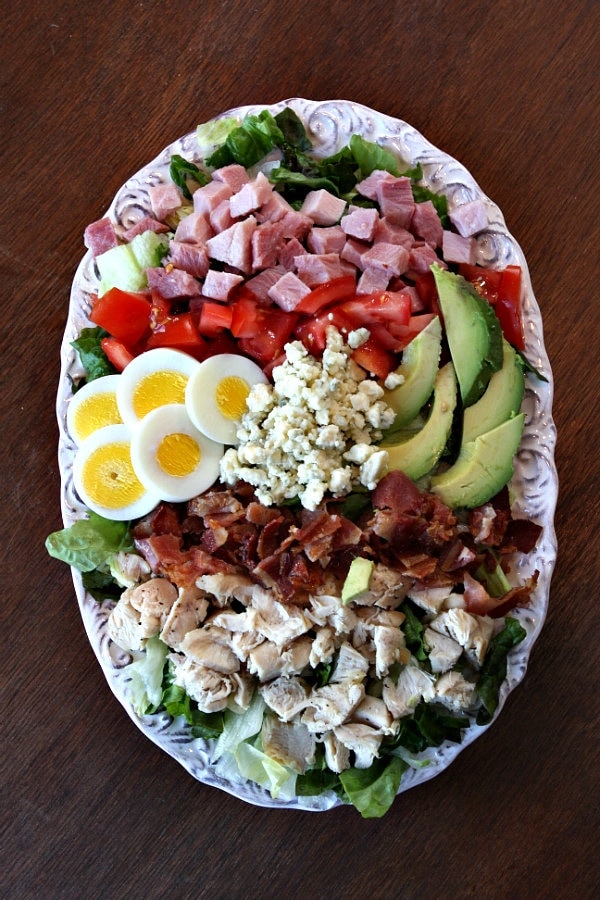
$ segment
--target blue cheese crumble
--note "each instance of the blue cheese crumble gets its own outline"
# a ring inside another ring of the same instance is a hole
[[[243,415],[237,431],[237,446],[228,449],[221,460],[221,480],[231,485],[242,479],[254,487],[257,498],[263,505],[270,506],[297,497],[305,508],[313,511],[328,492],[335,497],[342,497],[360,485],[372,491],[387,470],[388,452],[376,446],[384,430],[392,425],[395,413],[383,400],[384,389],[351,359],[352,348],[363,335],[350,335],[347,345],[336,328],[329,326],[322,361],[312,357],[299,340],[286,344],[286,361],[273,369],[273,384],[258,384],[253,386],[247,399],[247,412]]]

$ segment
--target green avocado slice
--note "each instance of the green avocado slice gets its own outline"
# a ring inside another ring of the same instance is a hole
[[[473,440],[463,444],[456,462],[442,473],[431,478],[431,491],[439,496],[446,505],[452,508],[472,508],[482,505],[495,495],[510,479],[513,473],[513,461],[521,440],[525,418],[524,413],[520,413],[495,428],[480,435]]]
[[[519,356],[509,343],[503,338],[503,367],[492,375],[485,392],[478,401],[464,410],[462,442],[468,443],[480,435],[495,428],[519,412],[524,394],[524,375]]]
[[[501,326],[491,306],[463,277],[441,268],[437,263],[431,266],[437,288],[449,350],[454,364],[464,408],[475,403],[483,394],[493,373],[501,368],[503,359]]]
[[[401,432],[390,436],[388,441],[384,440],[380,446],[388,451],[388,470],[401,470],[411,479],[416,480],[430,472],[438,461],[446,446],[452,426],[454,412],[457,400],[457,384],[453,364],[450,362],[437,371],[434,387],[434,397],[431,412],[422,428],[405,440],[400,440]]]
[[[412,422],[432,394],[440,360],[442,332],[440,319],[437,315],[420,333],[416,335],[403,351],[401,363],[395,373],[403,377],[403,383],[392,389],[386,391],[383,400],[394,409],[396,416],[391,430],[394,431]]]

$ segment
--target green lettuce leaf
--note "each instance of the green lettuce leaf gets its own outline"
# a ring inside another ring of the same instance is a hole
[[[218,738],[223,729],[223,712],[208,713],[201,711],[183,688],[172,683],[172,675],[168,666],[167,675],[163,682],[163,691],[161,705],[169,715],[175,718],[182,716],[191,727],[192,737],[197,738],[202,738],[206,740]]]
[[[188,178],[194,181],[200,186],[206,185],[210,179],[208,175],[192,162],[177,154],[173,154],[170,163],[170,176],[172,180],[181,190],[184,196],[188,199],[192,199],[192,193],[188,185]]]
[[[83,328],[77,339],[70,343],[77,352],[81,363],[87,374],[86,380],[90,381],[105,375],[114,374],[116,370],[109,361],[101,346],[101,339],[108,336],[108,332],[99,327]]]
[[[160,640],[157,635],[147,640],[144,655],[126,667],[127,673],[131,676],[130,689],[130,696],[133,707],[137,714],[141,716],[156,711],[161,704],[163,675],[165,660],[170,648]]]
[[[402,624],[402,629],[404,632],[406,645],[413,655],[418,661],[422,662],[428,659],[428,654],[424,640],[424,633],[425,629],[421,621],[414,611],[412,607],[408,602],[404,602],[400,608],[401,612],[405,615],[405,620]]]
[[[402,777],[408,766],[406,762],[398,757],[375,759],[373,764],[367,769],[350,768],[340,773],[339,778],[346,796],[359,812],[363,818],[378,818],[383,816],[389,809],[393,803],[398,791]]]
[[[121,551],[129,551],[133,549],[129,526],[127,522],[117,522],[103,518],[92,511],[88,511],[88,518],[80,519],[68,527],[52,533],[46,538],[45,547],[50,556],[65,562],[83,572],[90,572],[95,569],[105,570],[109,567],[112,556]]]
[[[498,706],[500,689],[506,677],[507,671],[507,657],[510,650],[525,639],[526,631],[516,619],[507,616],[505,620],[505,626],[491,641],[481,668],[480,676],[476,688],[477,693],[482,703],[482,707],[479,711],[476,720],[479,725],[487,724],[492,718]]]
[[[233,163],[238,163],[247,168],[255,164],[275,147],[284,141],[284,136],[275,119],[269,111],[264,110],[257,115],[247,115],[239,126],[235,127],[228,133],[224,144],[208,157],[206,161],[209,166],[217,168]]]

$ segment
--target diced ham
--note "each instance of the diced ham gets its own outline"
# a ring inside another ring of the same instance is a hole
[[[301,214],[309,217],[315,224],[324,226],[331,225],[338,223],[346,207],[346,201],[323,189],[308,192],[300,209]]]
[[[107,216],[90,224],[85,228],[84,235],[84,245],[91,251],[93,256],[95,257],[118,245],[119,241],[114,226],[112,222]]]
[[[410,178],[403,176],[395,178],[381,180],[378,186],[378,199],[381,215],[387,218],[389,222],[400,226],[409,230],[415,206]]]
[[[256,220],[252,215],[236,223],[208,240],[207,245],[208,251],[211,258],[227,264],[246,274],[250,273],[252,269],[252,235],[257,226]]]
[[[438,257],[434,248],[429,244],[425,242],[416,242],[410,250],[409,261],[409,267],[411,271],[421,275],[428,271],[433,263],[438,263],[441,267],[446,268],[445,263]]]
[[[443,230],[442,250],[444,259],[448,262],[475,264],[476,242],[472,236],[464,237],[451,231]]]
[[[386,273],[390,276],[403,274],[408,268],[409,264],[410,253],[405,247],[395,244],[389,244],[382,241],[375,244],[363,253],[361,259],[361,267],[363,270],[367,268],[373,268],[384,269]]]
[[[214,233],[209,221],[204,213],[197,212],[193,212],[181,219],[177,226],[174,237],[177,241],[193,243],[203,243],[211,237]]]
[[[208,214],[210,225],[214,233],[219,233],[230,227],[235,221],[231,215],[228,199],[224,199],[214,207]]]
[[[310,293],[310,287],[292,272],[286,272],[268,291],[268,296],[281,308],[286,311],[291,311],[296,307],[303,297]]]
[[[388,286],[390,277],[387,271],[383,268],[379,268],[368,266],[361,275],[358,281],[356,291],[357,294],[367,294],[380,291],[384,291]]]
[[[181,207],[183,203],[183,197],[179,188],[173,183],[161,184],[153,185],[148,188],[148,193],[153,213],[157,219],[163,220],[169,215]]]
[[[246,169],[240,164],[234,163],[220,168],[213,171],[212,176],[213,180],[224,183],[229,186],[234,193],[237,193],[250,179]]]
[[[362,260],[363,254],[369,249],[369,245],[364,242],[359,241],[353,238],[348,238],[340,254],[340,258],[358,268],[363,269]]]
[[[293,208],[289,202],[277,191],[273,190],[269,198],[256,212],[256,217],[259,222],[268,221],[277,221],[283,218],[287,213],[294,212]]]
[[[264,174],[260,171],[255,180],[246,182],[237,193],[233,194],[229,200],[230,210],[232,217],[236,218],[248,215],[261,207],[264,203],[268,202],[273,190],[272,186]]]
[[[295,238],[301,241],[305,239],[310,230],[313,226],[313,221],[310,217],[305,215],[298,211],[291,209],[291,211],[287,212],[277,221],[281,222],[284,237],[287,239]]]
[[[414,236],[410,230],[394,224],[384,217],[379,219],[375,230],[375,234],[373,240],[376,243],[382,241],[387,243],[398,244],[410,249],[414,241]]]
[[[270,302],[268,291],[287,271],[281,266],[277,266],[272,268],[263,270],[256,275],[246,281],[244,287],[244,293],[250,293],[258,302],[266,304]]]
[[[186,243],[174,240],[170,244],[168,257],[168,261],[177,269],[183,270],[196,277],[203,277],[207,274],[209,267],[209,260],[207,251],[205,245]]]
[[[166,299],[172,299],[197,296],[201,294],[201,284],[191,275],[182,269],[158,267],[147,268],[148,285],[151,290],[155,290]]]
[[[165,233],[170,230],[168,225],[159,221],[151,216],[144,216],[136,222],[122,233],[122,239],[129,242],[136,236],[147,231],[152,231],[155,233]]]
[[[339,254],[333,253],[329,254],[304,254],[295,258],[297,273],[302,280],[311,287],[354,272],[354,268],[340,259]]]
[[[449,214],[449,218],[461,236],[468,237],[476,234],[486,228],[488,224],[487,212],[483,201],[477,199],[455,207]]]
[[[306,240],[306,246],[310,252],[319,254],[335,252],[340,253],[346,241],[346,236],[343,229],[340,225],[334,225],[323,227],[313,227],[308,234]]]
[[[379,216],[377,209],[373,208],[363,208],[357,207],[347,215],[342,217],[340,224],[342,229],[346,235],[361,240],[372,241],[375,235]]]
[[[212,269],[207,272],[203,285],[202,292],[205,297],[216,300],[227,301],[235,287],[243,281],[243,276],[234,273],[222,272]]]
[[[295,257],[309,252],[297,238],[291,238],[290,240],[286,241],[279,255],[279,262],[286,270],[290,271],[295,270]]]
[[[379,197],[379,189],[382,181],[389,181],[394,179],[393,175],[385,170],[381,170],[375,169],[372,173],[356,185],[357,191],[363,196],[374,201],[378,201]]]
[[[222,201],[227,200],[232,196],[233,192],[231,188],[225,183],[214,180],[197,189],[193,194],[193,201],[194,211],[208,214],[218,206]]]
[[[437,211],[431,200],[417,203],[416,202],[411,223],[411,231],[418,237],[436,247],[442,244],[443,230],[441,221]]]
[[[261,269],[270,268],[274,266],[278,263],[280,253],[285,243],[280,223],[275,222],[265,222],[257,226],[252,236],[252,270],[257,271]]]

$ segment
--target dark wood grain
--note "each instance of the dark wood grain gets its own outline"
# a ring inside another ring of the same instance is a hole
[[[584,0],[560,3],[462,0],[354,3],[137,2],[126,5],[113,0],[43,4],[25,0],[4,8],[0,33],[1,370],[2,573],[0,897],[15,898],[242,898],[593,897],[598,883],[598,594],[599,590],[598,361],[600,320],[598,254],[598,4]],[[561,490],[556,522],[560,549],[546,625],[534,649],[526,679],[511,696],[498,721],[442,775],[399,798],[385,819],[365,821],[347,807],[323,814],[262,810],[197,783],[136,729],[109,691],[82,628],[68,569],[45,555],[43,538],[61,525],[54,408],[59,348],[73,275],[83,251],[84,225],[102,214],[120,185],[167,144],[221,110],[247,103],[269,103],[292,96],[352,99],[406,120],[466,165],[499,206],[528,259],[554,373]]]

